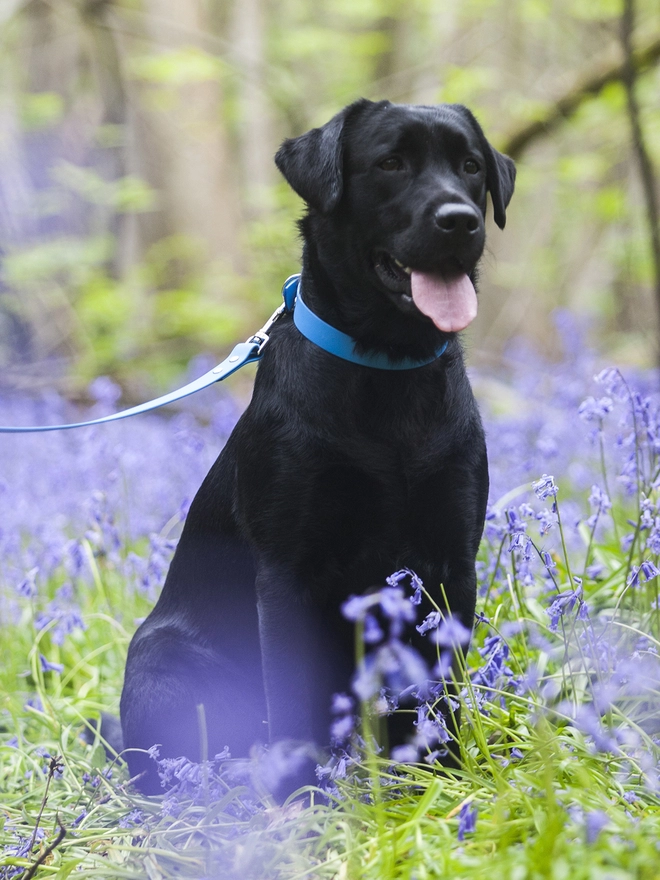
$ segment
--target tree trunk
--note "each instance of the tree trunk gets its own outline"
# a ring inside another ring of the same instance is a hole
[[[218,78],[198,79],[192,77],[186,82],[156,84],[143,88],[140,118],[136,119],[141,173],[160,193],[162,210],[159,224],[146,224],[147,244],[160,238],[164,232],[171,234],[181,233],[203,244],[204,259],[217,259],[234,268],[239,268],[238,194],[229,161],[229,154],[222,116],[222,91]],[[202,0],[144,0],[146,35],[150,42],[150,51],[156,55],[193,49],[202,50],[205,23]]]
[[[232,59],[239,74],[238,93],[239,122],[238,129],[239,154],[246,202],[250,216],[258,216],[272,206],[271,188],[274,178],[273,156],[277,146],[275,142],[265,77],[265,10],[263,0],[236,0],[233,6],[231,27]]]

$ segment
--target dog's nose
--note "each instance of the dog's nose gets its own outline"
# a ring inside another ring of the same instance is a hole
[[[477,232],[480,226],[479,216],[475,210],[468,205],[457,203],[448,203],[439,207],[434,214],[436,225],[444,232],[450,234],[454,233],[471,235]]]

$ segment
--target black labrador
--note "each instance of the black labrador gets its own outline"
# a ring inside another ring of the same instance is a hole
[[[515,178],[514,162],[491,147],[471,112],[459,105],[417,106],[358,100],[322,126],[283,143],[274,161],[309,208],[300,226],[304,242],[301,289],[307,306],[320,318],[353,338],[356,353],[384,353],[391,362],[433,360],[428,365],[402,370],[379,369],[347,362],[308,341],[286,315],[275,324],[256,377],[252,400],[193,501],[160,598],[131,641],[120,707],[125,748],[145,749],[159,742],[162,756],[200,757],[198,705],[203,703],[210,756],[228,746],[233,756],[247,755],[254,742],[289,740],[328,744],[331,695],[349,690],[354,661],[354,630],[339,610],[346,597],[380,585],[391,572],[409,566],[439,600],[442,583],[452,612],[470,629],[476,603],[475,557],[482,532],[489,486],[484,431],[466,374],[457,335],[476,315],[475,272],[485,241],[486,194],[490,191],[496,224],[502,229]],[[129,767],[146,793],[161,791],[154,762],[140,752],[128,752]],[[283,781],[279,797],[311,778],[303,773]],[[425,654],[436,649],[413,632],[412,643]],[[389,735],[396,742],[412,732],[412,724]],[[444,354],[432,360],[443,341],[448,343]]]

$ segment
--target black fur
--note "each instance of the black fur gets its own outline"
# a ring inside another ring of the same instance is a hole
[[[353,667],[353,630],[339,612],[344,599],[380,584],[398,568],[411,567],[438,598],[443,583],[452,612],[471,628],[475,604],[475,557],[482,532],[488,485],[485,441],[478,411],[467,379],[458,337],[443,333],[410,302],[386,289],[374,270],[373,253],[383,249],[414,269],[432,272],[453,263],[473,276],[483,249],[487,190],[491,193],[496,223],[503,228],[516,174],[512,161],[491,148],[471,113],[459,105],[411,106],[361,100],[344,109],[323,127],[284,142],[276,157],[277,167],[310,208],[300,226],[304,242],[302,282],[306,303],[322,318],[355,338],[360,349],[387,352],[392,358],[428,356],[447,338],[447,352],[431,365],[408,371],[381,371],[343,362],[302,337],[288,316],[275,325],[256,378],[253,398],[193,502],[161,596],[130,645],[120,711],[126,748],[145,748],[160,742],[162,755],[200,757],[196,704],[204,704],[210,756],[228,746],[233,756],[245,755],[256,741],[291,739],[328,744],[331,694],[349,690]],[[445,204],[459,204],[479,219],[470,234],[440,230],[435,217]],[[128,752],[131,774],[147,771],[139,784],[147,793],[160,791],[153,763],[147,756]],[[401,743],[413,728],[405,716],[391,727],[390,739]],[[279,796],[310,779],[307,772],[284,781]],[[429,642],[413,633],[412,642],[431,660]],[[465,171],[469,157],[478,162],[478,173]]]

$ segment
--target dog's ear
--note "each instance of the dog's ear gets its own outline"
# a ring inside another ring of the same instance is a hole
[[[346,107],[322,127],[313,129],[298,137],[285,140],[275,156],[275,162],[279,170],[292,188],[311,207],[324,214],[329,214],[339,203],[343,190],[343,133],[347,118],[373,102],[362,99]]]
[[[506,209],[513,195],[516,175],[516,168],[512,159],[493,148],[484,138],[484,148],[487,166],[487,187],[490,192],[494,210],[494,220],[500,229],[504,229],[506,220]]]
[[[487,140],[480,125],[470,110],[462,105],[450,105],[468,119],[480,138],[482,150],[486,161],[486,184],[492,200],[494,212],[494,220],[500,229],[504,229],[506,221],[506,209],[513,195],[516,175],[516,169],[513,160],[496,150]]]

